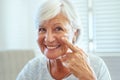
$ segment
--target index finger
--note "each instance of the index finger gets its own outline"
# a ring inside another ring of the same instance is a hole
[[[74,52],[78,52],[78,48],[68,41],[66,38],[63,37],[61,38],[63,42],[64,43]]]

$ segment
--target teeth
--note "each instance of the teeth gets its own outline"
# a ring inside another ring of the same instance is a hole
[[[55,49],[59,46],[53,47],[51,47],[47,46],[48,49]]]

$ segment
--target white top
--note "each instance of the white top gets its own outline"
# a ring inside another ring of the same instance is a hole
[[[44,57],[39,56],[37,57],[36,57],[30,61],[29,60],[28,65],[27,63],[21,72],[20,72],[16,80],[54,80],[49,73],[48,69],[47,68],[47,64],[46,60],[48,60],[43,56]],[[87,55],[89,56],[89,61],[92,68],[95,73],[95,74],[97,78],[97,80],[111,80],[111,78],[107,67],[106,66],[106,65],[103,60],[99,57],[91,55]],[[70,76],[64,79],[65,80],[78,80],[74,75],[70,75]]]

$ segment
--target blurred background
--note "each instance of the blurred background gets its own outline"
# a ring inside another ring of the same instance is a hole
[[[35,15],[38,8],[45,0],[0,0],[0,80],[15,80],[15,79],[17,75],[26,63],[35,56],[39,55],[39,49],[36,42],[37,38],[37,31],[35,27],[34,20]],[[86,53],[91,53],[99,56],[103,58],[109,68],[112,79],[113,80],[120,80],[120,78],[118,74],[120,74],[120,62],[119,64],[120,58],[120,0],[71,0],[77,9],[79,14],[81,18],[83,30],[82,28],[82,39],[80,39],[77,45],[86,51]]]

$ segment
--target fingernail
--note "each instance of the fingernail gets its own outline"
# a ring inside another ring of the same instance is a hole
[[[67,39],[64,37],[60,38],[65,41]]]
[[[66,38],[63,37],[60,39],[64,40]]]
[[[63,66],[67,67],[67,64],[64,62],[62,62]]]

